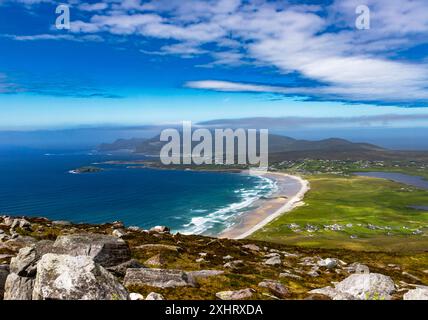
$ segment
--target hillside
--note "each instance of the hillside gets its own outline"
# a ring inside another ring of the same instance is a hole
[[[344,139],[334,138],[326,139],[315,141],[294,139],[294,138],[271,134],[269,136],[269,158],[271,162],[278,162],[288,160],[313,159],[338,160],[428,160],[428,152],[418,151],[403,151],[389,150],[372,144],[364,143],[355,143]],[[98,150],[103,152],[108,151],[117,151],[127,149],[134,153],[145,155],[158,155],[164,143],[159,141],[159,135],[149,139],[120,139],[110,144],[105,143],[99,146]],[[197,144],[193,142],[193,147]],[[238,154],[236,149],[235,154]]]
[[[168,299],[238,300],[245,299],[403,299],[414,299],[428,294],[425,286],[415,290],[415,285],[427,284],[428,278],[426,263],[428,257],[426,252],[396,254],[339,250],[307,249],[260,241],[219,239],[196,235],[171,234],[167,227],[155,227],[149,230],[124,226],[120,221],[99,225],[75,224],[65,221],[50,221],[44,218],[15,217],[3,216],[0,220],[0,297],[4,294],[4,299],[39,300],[78,299],[100,299],[104,300],[143,299],[151,300]]]

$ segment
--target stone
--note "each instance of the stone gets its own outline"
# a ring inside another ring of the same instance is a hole
[[[130,293],[129,296],[129,300],[145,300],[143,295],[142,295],[138,293]]]
[[[336,289],[341,292],[350,294],[358,299],[365,300],[378,298],[381,299],[390,299],[390,295],[395,291],[395,287],[394,283],[390,277],[381,274],[375,273],[371,273],[369,274],[354,274],[340,282],[336,285]]]
[[[145,300],[165,300],[165,299],[161,294],[153,292],[152,292],[150,293],[149,293]]]
[[[129,226],[127,229],[130,231],[137,232],[141,232],[142,230],[143,229],[137,226]]]
[[[428,286],[418,286],[417,288],[410,290],[404,294],[403,299],[404,300],[428,300]]]
[[[115,229],[114,231],[113,229],[112,235],[118,238],[121,238],[125,236],[126,235],[126,231],[122,229]]]
[[[280,265],[281,264],[281,260],[279,256],[274,256],[268,259],[263,263],[266,265],[272,265],[272,266],[276,265]]]
[[[110,235],[94,234],[76,234],[59,236],[54,243],[54,247],[73,256],[86,255],[91,257],[97,263],[105,267],[109,267],[117,265],[127,261],[131,259],[131,255],[129,247],[125,241]]]
[[[164,226],[155,226],[148,230],[151,232],[165,233],[170,232],[170,229],[168,227]]]
[[[43,240],[36,243],[29,247],[25,247],[20,249],[17,256],[12,258],[10,264],[10,268],[11,272],[24,277],[35,277],[36,273],[37,264],[38,262],[44,254],[52,252],[53,248],[53,241]]]
[[[191,271],[187,273],[191,275],[191,276],[197,279],[198,278],[205,278],[213,276],[216,276],[224,274],[224,271],[220,270],[199,270],[197,271]]]
[[[0,300],[3,299],[4,292],[6,280],[10,272],[9,271],[9,266],[7,265],[0,265]]]
[[[225,268],[236,269],[240,268],[244,266],[244,264],[242,260],[236,260],[228,262],[223,265]]]
[[[322,267],[324,267],[328,269],[332,269],[336,267],[338,263],[336,259],[330,258],[325,258],[327,259],[322,259],[317,262],[318,265]]]
[[[229,255],[225,256],[222,258],[225,260],[232,260],[233,258],[233,256]]]
[[[353,274],[337,284],[336,284],[335,288],[328,287],[312,290],[310,293],[324,294],[335,300],[348,300],[352,299],[359,300],[387,300],[391,299],[391,295],[395,290],[395,286],[391,278],[382,274],[372,273],[367,274]]]
[[[34,287],[32,296],[33,300],[127,300],[128,293],[115,277],[100,265],[95,262],[89,255],[77,256],[47,253],[42,257],[37,266],[37,274],[34,283]]]
[[[280,273],[279,276],[281,278],[289,278],[298,280],[302,279],[302,277],[298,275],[293,274],[288,272],[282,272],[284,273]]]
[[[14,222],[14,218],[10,217],[4,217],[3,220],[3,225],[7,226],[8,227],[12,226],[13,222]]]
[[[34,284],[34,278],[21,277],[14,273],[10,273],[7,278],[5,283],[4,294],[4,300],[31,300]]]
[[[356,262],[351,264],[345,269],[348,271],[348,272],[360,274],[366,274],[370,273],[369,267],[366,265]]]
[[[159,269],[151,268],[135,269],[131,268],[127,270],[124,280],[124,285],[127,287],[135,285],[143,285],[155,287],[164,288],[186,286],[195,286],[196,284],[195,280],[192,275],[188,273],[181,270],[167,269]]]
[[[274,295],[279,298],[284,298],[288,296],[289,295],[289,291],[288,290],[284,285],[277,281],[273,280],[264,280],[258,284],[259,287],[266,288]]]
[[[222,300],[240,300],[247,299],[251,297],[252,297],[254,290],[250,289],[251,288],[247,288],[245,289],[234,291],[224,291],[218,292],[216,293],[216,297]]]
[[[37,242],[33,237],[27,236],[21,236],[17,235],[13,238],[8,240],[3,244],[10,250],[15,251],[19,251],[21,248],[29,246]]]
[[[161,266],[165,265],[167,261],[166,260],[163,254],[158,254],[154,256],[153,256],[145,261],[144,263],[145,265],[156,266]]]
[[[243,245],[242,248],[248,249],[254,251],[260,251],[260,249],[257,245],[253,244],[245,244],[247,245]]]
[[[145,266],[140,263],[136,260],[134,259],[132,259],[130,260],[115,266],[111,267],[107,267],[106,269],[110,272],[119,277],[124,277],[126,273],[126,270],[130,268],[144,268]]]

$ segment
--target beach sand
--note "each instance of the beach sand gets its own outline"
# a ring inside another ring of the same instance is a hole
[[[238,217],[237,222],[232,226],[218,235],[219,238],[242,239],[250,235],[267,224],[281,215],[291,210],[302,203],[302,200],[305,194],[309,189],[309,183],[300,177],[290,175],[283,173],[269,172],[262,175],[277,182],[278,190],[267,199],[259,199],[260,203],[256,203],[256,209],[247,212]]]

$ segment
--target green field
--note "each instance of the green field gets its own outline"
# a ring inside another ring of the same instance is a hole
[[[305,205],[297,208],[291,212],[283,215],[254,234],[251,238],[293,245],[318,248],[340,248],[356,250],[377,251],[426,251],[428,247],[428,212],[409,208],[412,205],[428,205],[428,191],[421,190],[408,186],[382,179],[352,176],[347,176],[319,174],[305,177],[310,181],[311,189],[305,196]]]

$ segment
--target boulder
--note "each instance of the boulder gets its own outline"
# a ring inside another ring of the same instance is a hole
[[[216,297],[222,300],[240,300],[247,299],[251,297],[252,297],[254,290],[249,288],[244,289],[235,291],[224,291],[218,292],[216,293]]]
[[[247,245],[243,245],[242,248],[248,249],[254,251],[260,251],[260,249],[257,245],[253,244],[245,244]]]
[[[170,230],[168,227],[164,226],[155,226],[148,230],[151,232],[157,232],[161,233],[166,232],[166,233],[171,231]]]
[[[328,269],[332,269],[336,267],[338,263],[336,259],[330,258],[325,258],[327,259],[322,259],[317,262],[318,265],[322,267],[324,267]]]
[[[404,294],[403,299],[404,300],[428,300],[428,286],[419,286],[415,289],[410,290]]]
[[[125,241],[116,237],[109,235],[95,234],[91,234],[76,234],[59,236],[54,243],[54,247],[70,255],[75,256],[86,255],[92,257],[95,262],[105,267],[109,267],[117,265],[127,261],[131,259],[131,256],[129,247]]]
[[[140,263],[136,260],[134,259],[132,259],[130,260],[115,266],[111,267],[107,267],[106,269],[110,272],[119,277],[124,277],[126,273],[126,270],[130,268],[144,268],[145,266]]]
[[[133,286],[149,286],[163,288],[175,287],[184,286],[195,286],[196,283],[192,275],[186,272],[180,270],[168,269],[142,268],[144,269],[131,269],[133,268],[127,270],[124,280],[124,284],[126,287]]]
[[[38,241],[32,237],[28,236],[22,236],[16,235],[15,237],[4,242],[5,247],[12,251],[19,251],[21,248],[29,246],[30,246]]]
[[[324,294],[335,300],[348,300],[352,299],[359,300],[386,300],[391,299],[391,294],[395,291],[395,287],[394,283],[390,277],[381,274],[373,273],[368,274],[353,274],[337,284],[336,284],[335,288],[327,287],[310,291],[310,293]]]
[[[298,275],[288,272],[282,272],[284,273],[280,273],[279,276],[281,278],[289,278],[298,280],[302,279],[302,277]]]
[[[33,289],[34,283],[34,278],[21,277],[14,273],[10,273],[7,278],[5,283],[4,294],[4,300],[31,300],[32,296]]]
[[[274,280],[264,280],[258,284],[259,287],[266,288],[274,295],[279,298],[284,298],[288,296],[289,292],[287,288],[279,282]]]
[[[37,266],[37,273],[32,296],[33,300],[127,300],[129,294],[124,287],[118,282],[116,278],[100,265],[98,265],[89,255],[81,256],[75,256],[49,253],[44,255],[39,262]]]
[[[118,238],[121,238],[125,236],[126,235],[126,231],[123,229],[115,229],[114,231],[113,229],[112,235]]]
[[[143,295],[142,295],[138,293],[130,293],[129,296],[129,300],[145,300]]]
[[[224,264],[224,266],[225,268],[236,269],[240,268],[244,266],[244,262],[241,260],[233,260],[235,261],[231,261]]]
[[[24,277],[35,277],[37,265],[37,263],[41,258],[44,254],[52,252],[53,248],[53,242],[48,240],[43,240],[34,244],[29,247],[25,247],[20,249],[17,256],[12,258],[10,264],[10,268],[11,272]]]
[[[165,299],[161,294],[153,292],[152,292],[150,293],[149,293],[145,300],[165,300]]]
[[[356,262],[351,264],[345,268],[351,273],[363,274],[368,273],[366,274],[370,273],[369,267],[366,265]]]
[[[9,274],[9,266],[7,265],[0,265],[0,300],[3,299],[4,292],[6,280]]]
[[[12,226],[13,223],[15,219],[11,217],[6,216],[6,217],[3,218],[3,225],[7,226],[8,227]]]
[[[205,278],[213,276],[216,276],[224,274],[224,271],[220,270],[200,270],[196,271],[192,271],[188,272],[188,274],[197,279],[198,278]]]
[[[268,259],[263,263],[266,265],[273,265],[271,266],[279,265],[281,264],[281,260],[279,256],[274,256]]]

